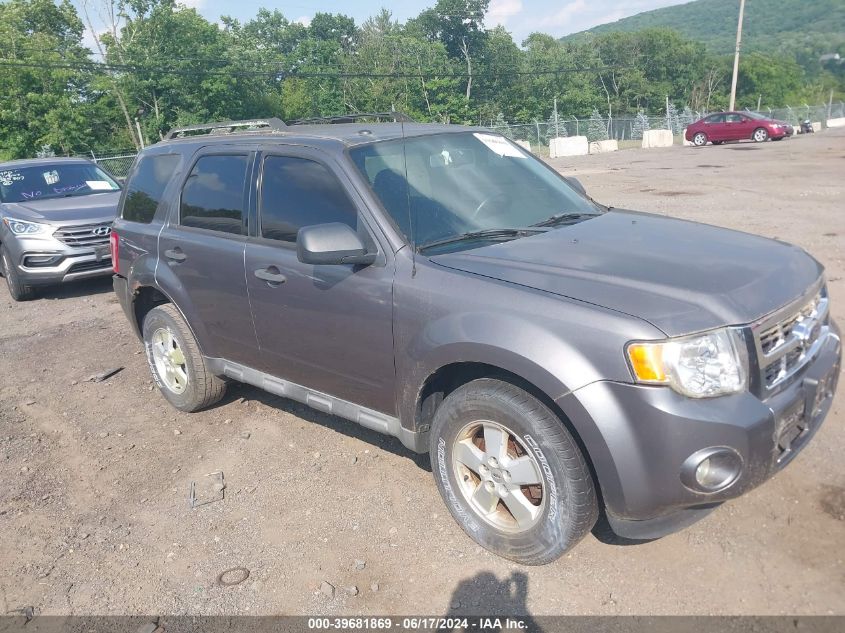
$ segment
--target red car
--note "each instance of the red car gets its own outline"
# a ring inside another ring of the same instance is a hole
[[[688,127],[685,134],[686,140],[691,142],[696,146],[702,146],[710,142],[718,146],[727,141],[752,140],[756,142],[763,142],[769,140],[780,140],[793,134],[793,128],[790,124],[780,121],[771,119],[754,112],[723,112],[710,115],[696,122]]]

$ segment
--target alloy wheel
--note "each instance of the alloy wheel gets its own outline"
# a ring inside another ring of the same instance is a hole
[[[468,424],[458,434],[455,440],[452,453],[452,465],[459,489],[470,506],[480,518],[494,527],[507,532],[518,533],[528,530],[539,521],[547,502],[546,487],[539,462],[535,456],[510,429],[498,423],[485,420]]]
[[[185,356],[177,340],[169,328],[159,328],[153,334],[151,341],[152,354],[157,373],[168,389],[174,393],[183,394],[188,384],[188,376]]]

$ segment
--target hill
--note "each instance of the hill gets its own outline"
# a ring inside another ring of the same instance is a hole
[[[837,0],[746,0],[743,34],[743,51],[773,52],[810,46],[818,51],[820,45],[835,49],[845,43],[845,1]],[[673,29],[691,39],[702,42],[713,54],[729,54],[734,50],[739,0],[696,0],[686,4],[671,6],[642,13],[567,36],[564,40],[576,40],[588,37],[590,33],[596,34],[623,31],[636,31],[647,28],[664,27]]]

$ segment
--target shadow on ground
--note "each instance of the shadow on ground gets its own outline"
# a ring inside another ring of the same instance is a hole
[[[427,472],[432,472],[428,454],[418,454],[405,448],[398,439],[369,429],[349,420],[321,412],[287,398],[281,397],[244,383],[230,382],[225,398],[216,406],[222,406],[241,399],[257,401],[269,407],[284,411],[310,423],[318,424],[342,434],[360,440],[383,450],[408,459]]]
[[[446,618],[469,616],[483,616],[482,621],[473,630],[493,632],[507,630],[504,622],[496,623],[495,618],[518,617],[526,626],[524,630],[533,631],[542,631],[529,612],[527,602],[529,580],[527,574],[517,570],[501,580],[491,572],[482,572],[469,579],[461,581],[455,589],[451,597]],[[485,621],[488,617],[492,621]]]

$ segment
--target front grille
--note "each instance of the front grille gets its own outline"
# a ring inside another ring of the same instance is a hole
[[[111,228],[109,224],[92,224],[87,225],[64,227],[56,230],[53,234],[54,237],[68,246],[82,248],[108,245]],[[96,233],[102,233],[100,236]]]
[[[828,300],[826,288],[822,287],[809,300],[795,306],[791,306],[758,324],[754,328],[762,384],[765,389],[770,390],[785,382],[810,360],[814,356],[828,313]]]

